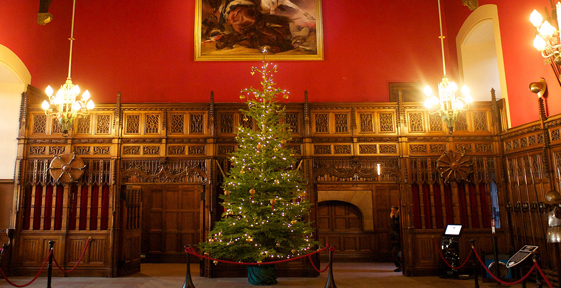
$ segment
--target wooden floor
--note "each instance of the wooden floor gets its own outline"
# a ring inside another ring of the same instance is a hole
[[[474,288],[474,280],[465,280],[443,279],[436,277],[406,277],[397,272],[393,272],[394,266],[390,263],[335,263],[333,267],[333,276],[336,286],[340,288],[368,287],[411,288],[445,287],[464,288]],[[141,273],[126,277],[116,278],[70,277],[53,277],[51,286],[58,288],[83,287],[135,288],[140,287],[173,287],[180,288],[184,285],[185,273],[185,265],[179,264],[142,264]],[[198,277],[198,264],[192,264],[191,268],[193,284],[198,288],[233,288],[256,287],[247,283],[247,278],[227,278],[211,279]],[[278,278],[278,285],[270,286],[275,288],[288,287],[293,288],[316,287],[321,288],[325,287],[327,278],[327,271],[316,278]],[[41,277],[28,287],[46,287],[47,277]],[[22,285],[33,279],[31,277],[16,277],[11,279],[15,284]],[[498,287],[496,283],[482,283],[480,278],[480,287]],[[0,287],[11,287],[5,280],[0,279]],[[529,287],[535,287],[535,283],[528,283]],[[521,284],[509,287],[522,287]]]

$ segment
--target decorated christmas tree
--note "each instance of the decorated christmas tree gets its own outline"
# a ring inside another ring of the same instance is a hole
[[[232,167],[223,183],[224,195],[220,196],[224,210],[221,221],[217,222],[208,236],[208,241],[199,245],[203,252],[213,258],[256,263],[293,258],[310,252],[313,247],[319,243],[312,238],[313,230],[311,223],[303,220],[311,206],[305,201],[306,187],[301,171],[296,167],[296,159],[291,155],[292,150],[286,147],[286,143],[292,139],[290,126],[283,120],[285,107],[278,102],[279,97],[288,98],[289,92],[276,87],[272,75],[278,71],[276,66],[264,60],[261,69],[253,67],[250,74],[261,73],[261,89],[250,88],[242,90],[240,98],[248,104],[247,110],[241,110],[245,121],[252,119],[256,124],[256,129],[239,126],[236,138],[239,147],[231,157]]]

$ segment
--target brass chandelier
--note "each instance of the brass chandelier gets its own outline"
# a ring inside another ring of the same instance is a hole
[[[546,15],[549,21],[545,20],[539,12],[534,9],[530,16],[530,21],[536,29],[536,36],[533,44],[536,49],[541,52],[541,54],[544,58],[546,64],[550,64],[555,74],[558,81],[561,85],[560,73],[561,55],[560,30],[548,22],[552,20]],[[561,3],[557,2],[555,9],[553,9],[557,24],[559,26],[561,15],[559,14],[561,11]]]
[[[87,115],[95,106],[94,102],[90,98],[90,94],[87,90],[82,94],[80,99],[77,99],[81,92],[79,86],[72,83],[71,76],[72,50],[74,40],[73,35],[75,8],[76,1],[74,0],[73,4],[72,21],[70,41],[70,53],[69,60],[68,77],[66,81],[57,92],[55,95],[53,90],[49,84],[45,91],[49,101],[45,100],[42,104],[42,108],[45,112],[45,114],[57,118],[62,128],[63,135],[68,137],[68,131],[71,130],[75,119],[79,116]]]
[[[465,111],[469,109],[469,103],[474,102],[468,87],[464,85],[461,90],[461,96],[457,96],[456,94],[458,87],[455,83],[447,78],[446,73],[444,47],[444,38],[442,30],[442,26],[440,0],[438,0],[440,34],[443,68],[443,76],[442,80],[438,85],[438,96],[434,95],[432,89],[428,85],[424,88],[424,92],[428,97],[424,104],[431,114],[438,114],[447,125],[449,133],[453,134],[454,125],[460,112]]]

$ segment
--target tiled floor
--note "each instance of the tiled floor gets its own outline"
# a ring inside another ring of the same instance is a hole
[[[342,288],[348,287],[352,288],[363,287],[418,288],[439,287],[470,288],[474,287],[474,280],[464,280],[442,279],[438,277],[406,277],[397,272],[393,272],[394,266],[389,263],[335,263],[333,267],[333,278],[337,287]],[[53,277],[51,286],[58,288],[83,287],[103,287],[116,288],[125,287],[129,288],[146,287],[173,287],[180,288],[184,285],[185,273],[185,265],[179,264],[142,264],[141,273],[126,277],[116,278],[70,277]],[[214,279],[202,278],[198,276],[198,265],[192,264],[191,269],[194,286],[198,288],[235,288],[256,287],[247,283],[247,278],[224,278]],[[327,272],[315,278],[279,278],[277,285],[271,286],[276,288],[287,287],[295,288],[312,287],[322,288],[326,286]],[[46,287],[47,278],[41,277],[28,287]],[[31,277],[10,278],[19,285],[24,284],[31,280]],[[480,287],[498,287],[495,283],[480,283]],[[11,287],[5,280],[0,279],[0,287]],[[534,287],[535,283],[528,283],[529,287]],[[509,287],[522,287],[521,284]]]

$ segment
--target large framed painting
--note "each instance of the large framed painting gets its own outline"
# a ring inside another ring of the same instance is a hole
[[[195,61],[226,61],[249,60],[262,60],[263,56],[261,51],[262,47],[269,46],[267,60],[323,60],[322,16],[321,11],[321,0],[196,0],[195,33]]]

